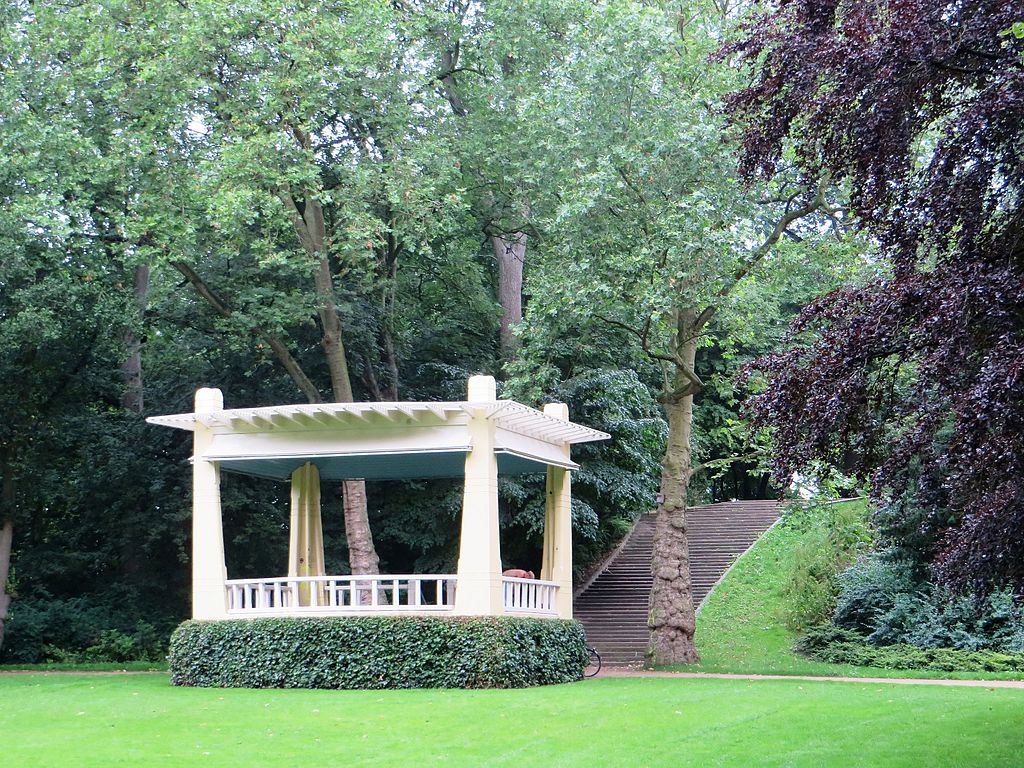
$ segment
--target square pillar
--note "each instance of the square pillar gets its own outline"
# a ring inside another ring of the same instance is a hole
[[[195,422],[193,458],[192,575],[192,600],[193,618],[199,620],[227,618],[226,570],[221,511],[219,464],[203,457],[213,441],[213,431],[198,418]],[[223,395],[219,389],[202,388],[196,392],[194,412],[197,416],[223,410]]]
[[[455,605],[455,615],[500,615],[504,613],[501,573],[498,503],[497,462],[495,452],[495,426],[483,406],[496,401],[496,384],[492,376],[475,376],[470,378],[468,387],[469,419],[468,430],[471,449],[466,457],[463,503]],[[481,408],[473,408],[471,404],[480,404]]]
[[[291,473],[291,506],[290,511],[288,576],[325,576],[321,507],[320,478],[317,466],[308,462]],[[299,605],[311,605],[310,590],[307,584],[299,587]],[[323,604],[323,596],[318,594],[317,604]]]
[[[571,505],[571,473],[564,468],[548,465],[546,481],[544,540],[541,579],[557,582],[558,586],[556,605],[559,618],[572,619],[572,528]],[[567,405],[559,403],[553,403],[544,406],[545,414],[565,421],[569,419]],[[569,460],[569,448],[566,443],[563,447],[565,458]]]

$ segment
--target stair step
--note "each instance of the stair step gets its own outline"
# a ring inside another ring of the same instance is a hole
[[[604,572],[575,600],[574,613],[586,630],[589,643],[601,653],[603,663],[609,665],[643,662],[648,640],[648,599],[652,582],[651,565],[655,527],[655,515],[644,515],[636,524],[630,538]],[[724,502],[687,510],[691,591],[696,606],[728,569],[778,517],[782,505],[773,501]]]

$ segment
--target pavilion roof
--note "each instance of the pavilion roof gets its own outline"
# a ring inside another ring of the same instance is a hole
[[[190,413],[148,417],[148,423],[193,431],[197,420],[215,433],[258,432],[287,432],[311,429],[365,427],[382,426],[386,424],[441,424],[456,421],[472,412],[483,411],[500,428],[552,444],[574,444],[609,439],[607,433],[549,415],[541,411],[511,400],[498,400],[490,402],[379,402],[300,404],[223,410],[198,414]]]

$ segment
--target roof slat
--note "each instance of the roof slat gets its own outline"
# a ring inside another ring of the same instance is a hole
[[[609,439],[606,433],[560,419],[514,401],[502,400],[486,403],[458,401],[447,402],[335,403],[290,405],[228,410],[212,413],[159,416],[148,419],[150,423],[191,430],[197,421],[217,431],[231,431],[245,425],[251,430],[271,432],[306,429],[317,425],[327,428],[341,428],[355,426],[370,427],[401,422],[403,416],[418,424],[435,418],[445,424],[467,412],[484,413],[502,428],[540,440],[553,443],[578,443]]]

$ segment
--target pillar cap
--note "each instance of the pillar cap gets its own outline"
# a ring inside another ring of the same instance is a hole
[[[492,402],[496,401],[496,382],[493,376],[480,375],[469,377],[467,389],[467,402]]]
[[[221,390],[217,388],[200,388],[195,395],[195,413],[207,413],[220,411],[224,410],[223,401],[223,395]]]
[[[543,410],[544,414],[564,421],[569,421],[568,405],[564,403],[549,403],[543,406]]]

